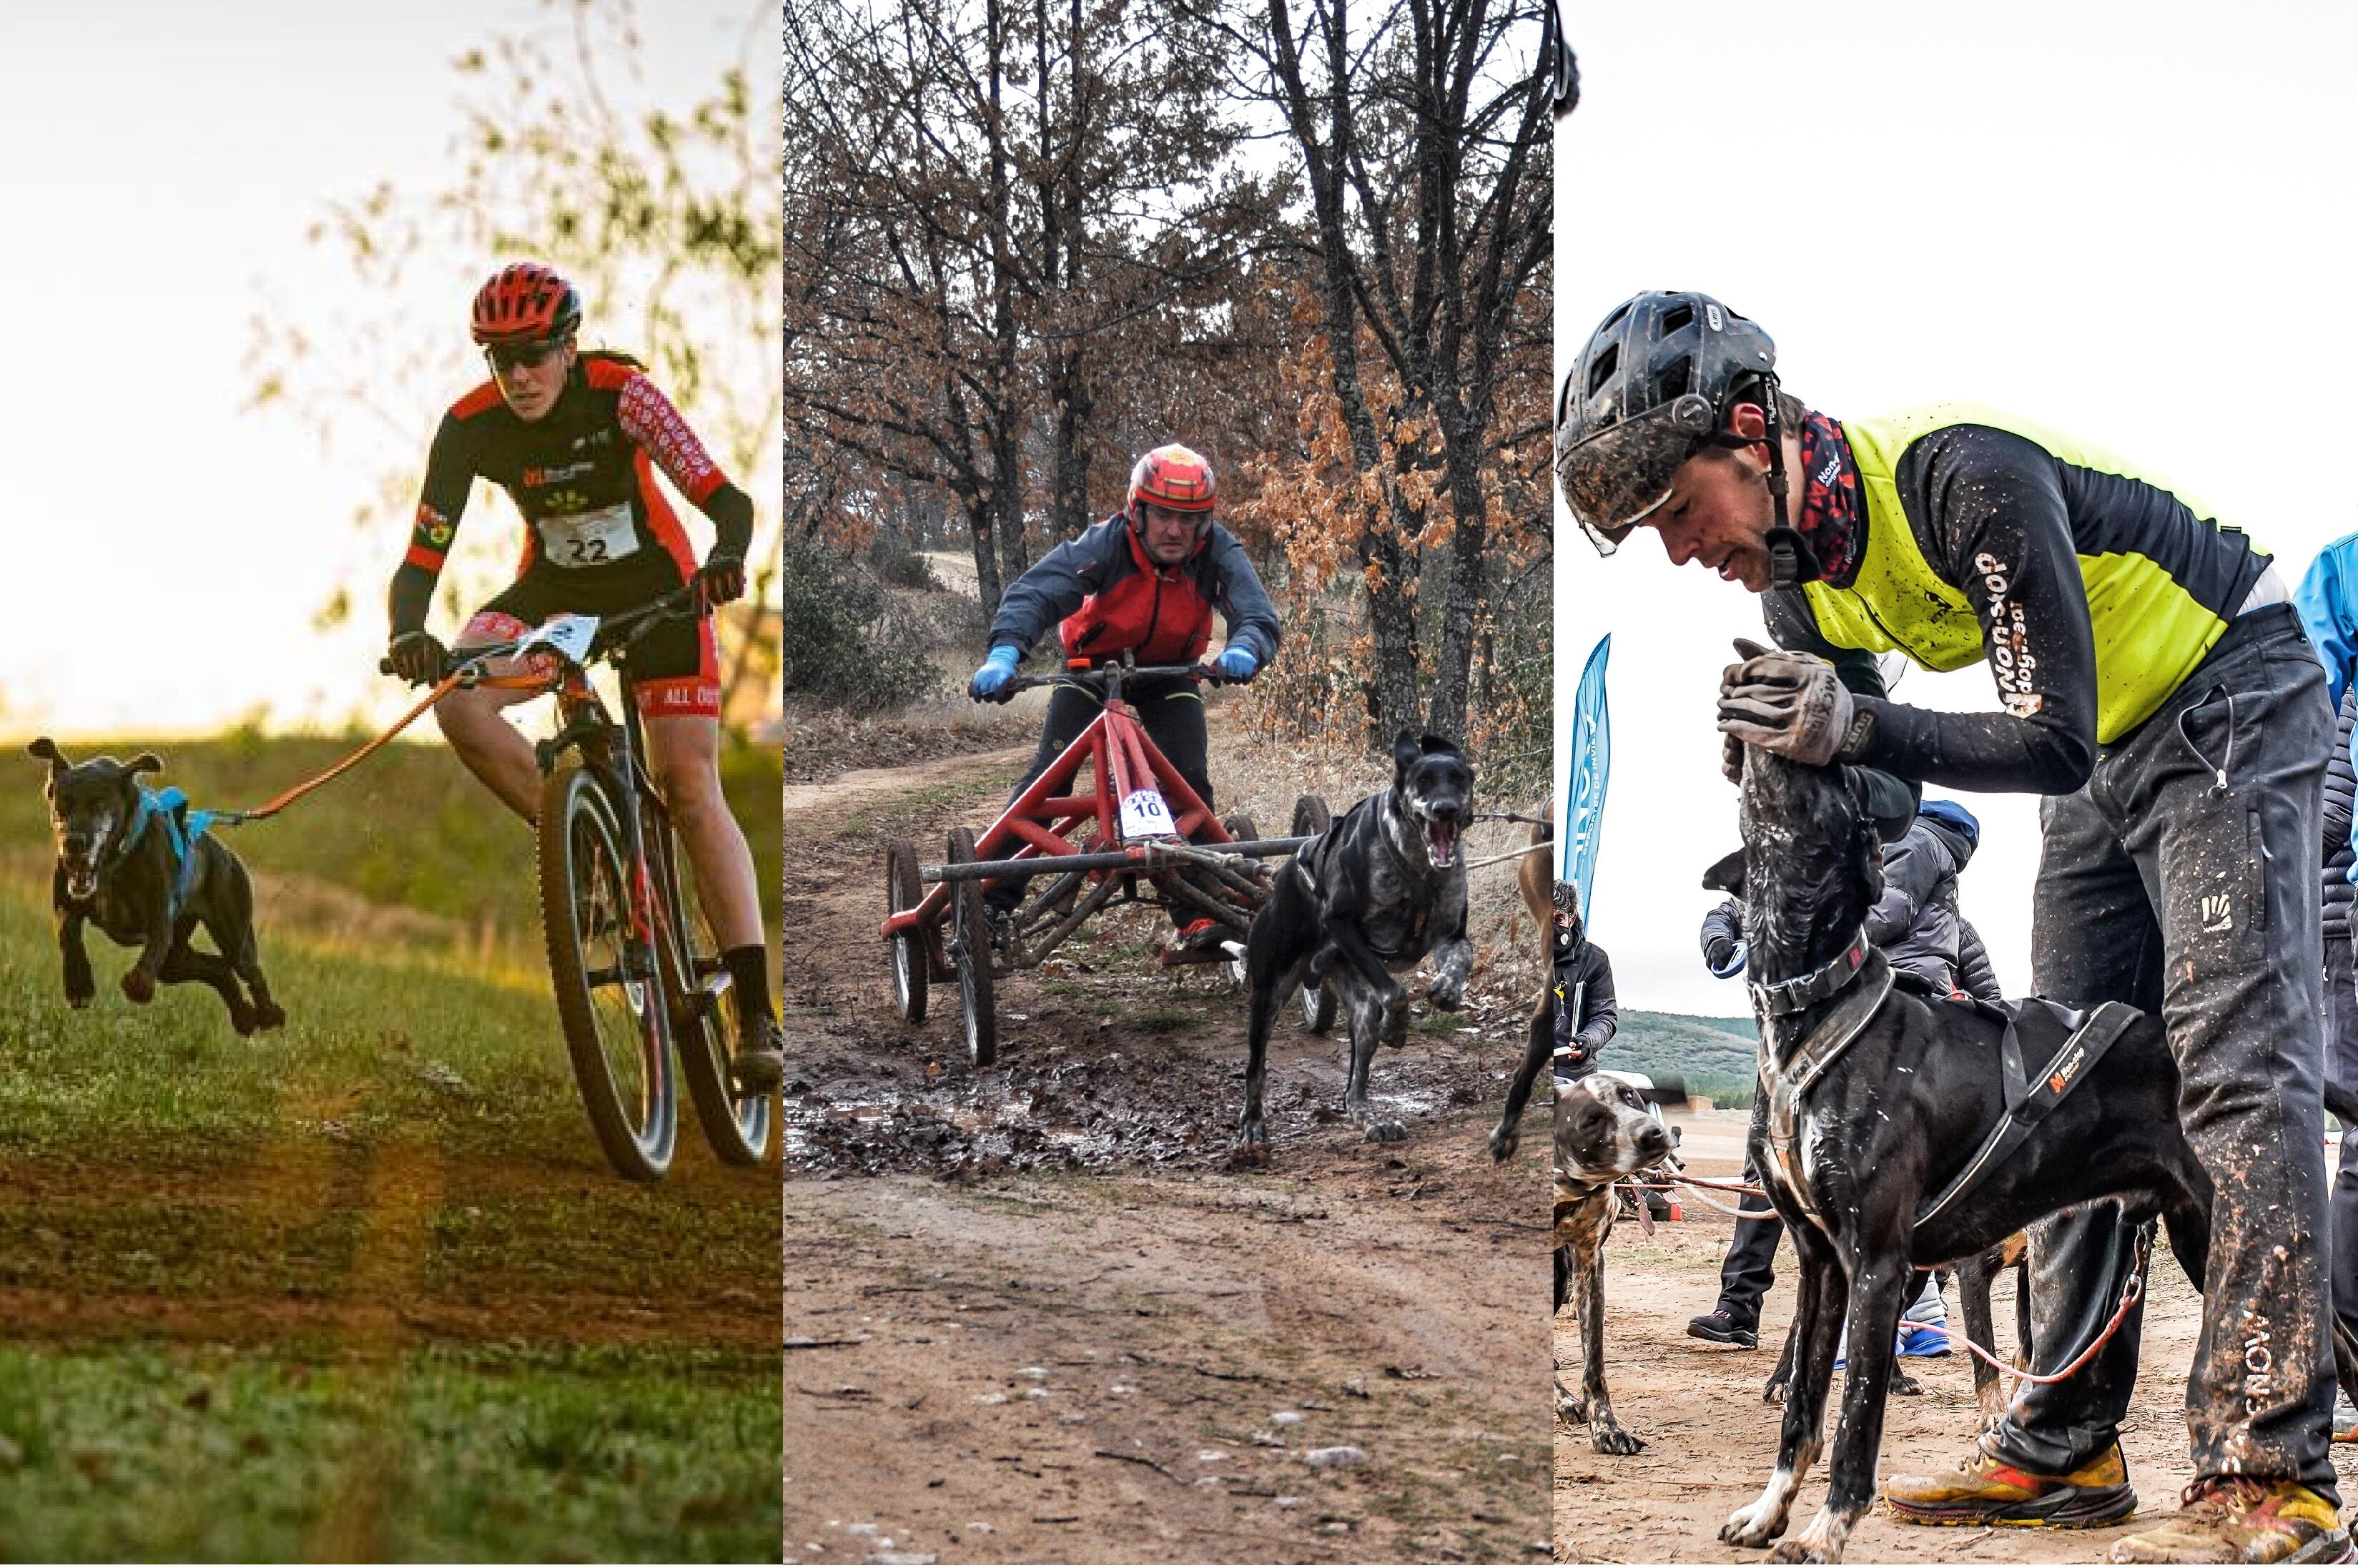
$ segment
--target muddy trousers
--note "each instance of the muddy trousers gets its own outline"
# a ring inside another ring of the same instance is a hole
[[[1209,809],[1217,810],[1208,773],[1208,740],[1205,708],[1196,682],[1184,679],[1141,681],[1126,686],[1123,701],[1135,711],[1148,737]],[[1097,697],[1083,687],[1060,685],[1052,689],[1038,748],[1027,772],[1011,795],[1011,803],[1043,774],[1103,710]],[[1011,912],[1022,903],[1030,880],[997,881],[985,892],[985,903],[992,908]]]
[[[2077,1008],[2116,999],[2161,1014],[2180,1075],[2180,1121],[2216,1189],[2201,1331],[2186,1392],[2193,1473],[2298,1481],[2336,1498],[2327,1438],[2334,1387],[2330,1349],[2320,973],[2320,789],[2334,726],[2322,674],[2291,606],[2277,605],[2238,618],[2206,659],[2148,721],[2101,752],[2085,788],[2042,802],[2043,859],[2033,897],[2033,989]],[[2115,1204],[2101,1203],[2044,1221],[2030,1231],[2038,1368],[2050,1371],[2082,1352],[2115,1311],[2134,1244]],[[2074,1470],[2114,1443],[2136,1376],[2142,1307],[2087,1368],[2061,1384],[2026,1385],[1984,1447],[2002,1459],[2049,1474]]]

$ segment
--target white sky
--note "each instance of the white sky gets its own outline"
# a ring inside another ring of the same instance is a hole
[[[18,5],[0,13],[0,341],[8,352],[0,417],[18,453],[6,492],[6,613],[0,616],[0,732],[204,731],[269,703],[274,722],[341,717],[363,699],[392,705],[374,664],[383,641],[383,587],[406,542],[406,510],[364,538],[347,521],[375,477],[357,461],[338,471],[288,410],[246,413],[248,320],[259,309],[324,330],[341,285],[303,232],[334,200],[360,196],[382,178],[419,192],[438,187],[459,117],[455,56],[521,26],[547,27],[562,12],[525,0],[416,0],[398,5],[350,6],[270,0],[199,6],[135,0],[114,6]],[[740,57],[751,4],[696,0],[641,9],[653,90],[702,93]],[[514,559],[513,514],[477,501],[460,546]],[[426,319],[447,324],[463,365],[467,285],[415,302]],[[314,632],[311,618],[337,583],[352,581],[357,614],[332,635]],[[469,280],[500,258],[452,258],[442,270]],[[419,470],[439,406],[417,410]]]
[[[1711,3],[1572,7],[1584,102],[1558,134],[1557,374],[1609,308],[1642,288],[1699,288],[1756,319],[1774,336],[1788,388],[1838,418],[1953,397],[1995,404],[2102,444],[2181,483],[2252,533],[2294,583],[2320,546],[2358,526],[2358,500],[2339,479],[2351,374],[2342,348],[2351,287],[2354,130],[2346,64],[2358,49],[2358,10],[2323,4],[1772,6]],[[1601,561],[1559,506],[1556,569],[1559,776],[1574,681],[1598,635],[1612,631],[1613,770],[1594,906],[1625,1005],[1727,1016],[1749,1011],[1739,984],[1711,980],[1697,958],[1701,871],[1736,843],[1735,792],[1717,774],[1712,698],[1734,634],[1759,635],[1758,601],[1698,568],[1673,570],[1650,531]],[[1982,847],[1963,881],[1963,908],[1985,934],[2010,994],[2028,989],[2028,893],[2039,859],[2035,796],[1962,796],[1983,821]],[[1942,676],[1911,669],[1896,696],[1943,709],[1996,708],[1986,668]]]

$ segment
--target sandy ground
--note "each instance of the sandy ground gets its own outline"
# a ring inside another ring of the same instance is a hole
[[[1682,1222],[1660,1226],[1650,1239],[1633,1223],[1617,1224],[1607,1249],[1606,1320],[1609,1387],[1620,1422],[1649,1443],[1642,1454],[1623,1458],[1596,1454],[1583,1429],[1556,1428],[1553,1546],[1560,1563],[1752,1562],[1764,1553],[1721,1546],[1715,1533],[1729,1513],[1756,1497],[1774,1464],[1780,1411],[1759,1398],[1790,1318],[1793,1256],[1789,1243],[1778,1254],[1779,1282],[1766,1302],[1760,1349],[1746,1353],[1687,1338],[1684,1323],[1715,1304],[1718,1269],[1735,1222],[1691,1205]],[[2145,1318],[2144,1370],[2122,1439],[2141,1509],[2129,1524],[2101,1531],[1932,1530],[1904,1525],[1880,1508],[1859,1520],[1845,1556],[1848,1563],[2104,1562],[2113,1541],[2170,1511],[2189,1480],[2181,1382],[2200,1324],[2200,1300],[2173,1262],[2159,1255]],[[1880,1474],[1947,1470],[1966,1456],[1977,1423],[1967,1357],[1961,1353],[1902,1362],[1926,1387],[1922,1397],[1891,1399],[1881,1455]],[[1734,1175],[1739,1168],[1746,1112],[1671,1112],[1686,1134],[1682,1147],[1696,1174]],[[2012,1274],[1993,1293],[2002,1352],[2014,1350]],[[1804,1524],[1825,1497],[1822,1467],[1801,1489],[1791,1528]],[[2358,1446],[2335,1446],[2345,1501],[2358,1498]],[[1557,1353],[1578,1368],[1574,1319],[1568,1311],[1557,1321]],[[1952,1286],[1948,1299],[1952,1324],[1961,1324]]]

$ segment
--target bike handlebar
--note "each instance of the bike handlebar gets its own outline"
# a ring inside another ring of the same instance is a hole
[[[1013,676],[993,692],[972,699],[983,702],[1004,703],[1022,691],[1066,684],[1081,685],[1103,692],[1110,684],[1144,679],[1169,678],[1193,678],[1216,686],[1246,684],[1244,680],[1225,674],[1213,665],[1200,664],[1174,665],[1126,665],[1113,663],[1085,669],[1068,669],[1051,675]]]
[[[701,613],[695,585],[691,582],[638,609],[602,618],[584,665],[622,655],[657,626],[672,620],[691,618]],[[493,644],[479,644],[448,651],[443,679],[455,670],[473,670],[471,680],[481,674],[480,667],[492,660],[513,654],[527,638],[518,638]],[[389,655],[378,661],[379,674],[397,675]]]

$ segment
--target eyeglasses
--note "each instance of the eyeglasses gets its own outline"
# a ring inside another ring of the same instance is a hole
[[[500,371],[522,368],[537,369],[548,363],[562,352],[565,344],[557,339],[509,344],[493,344],[486,347],[486,355],[494,369]]]

